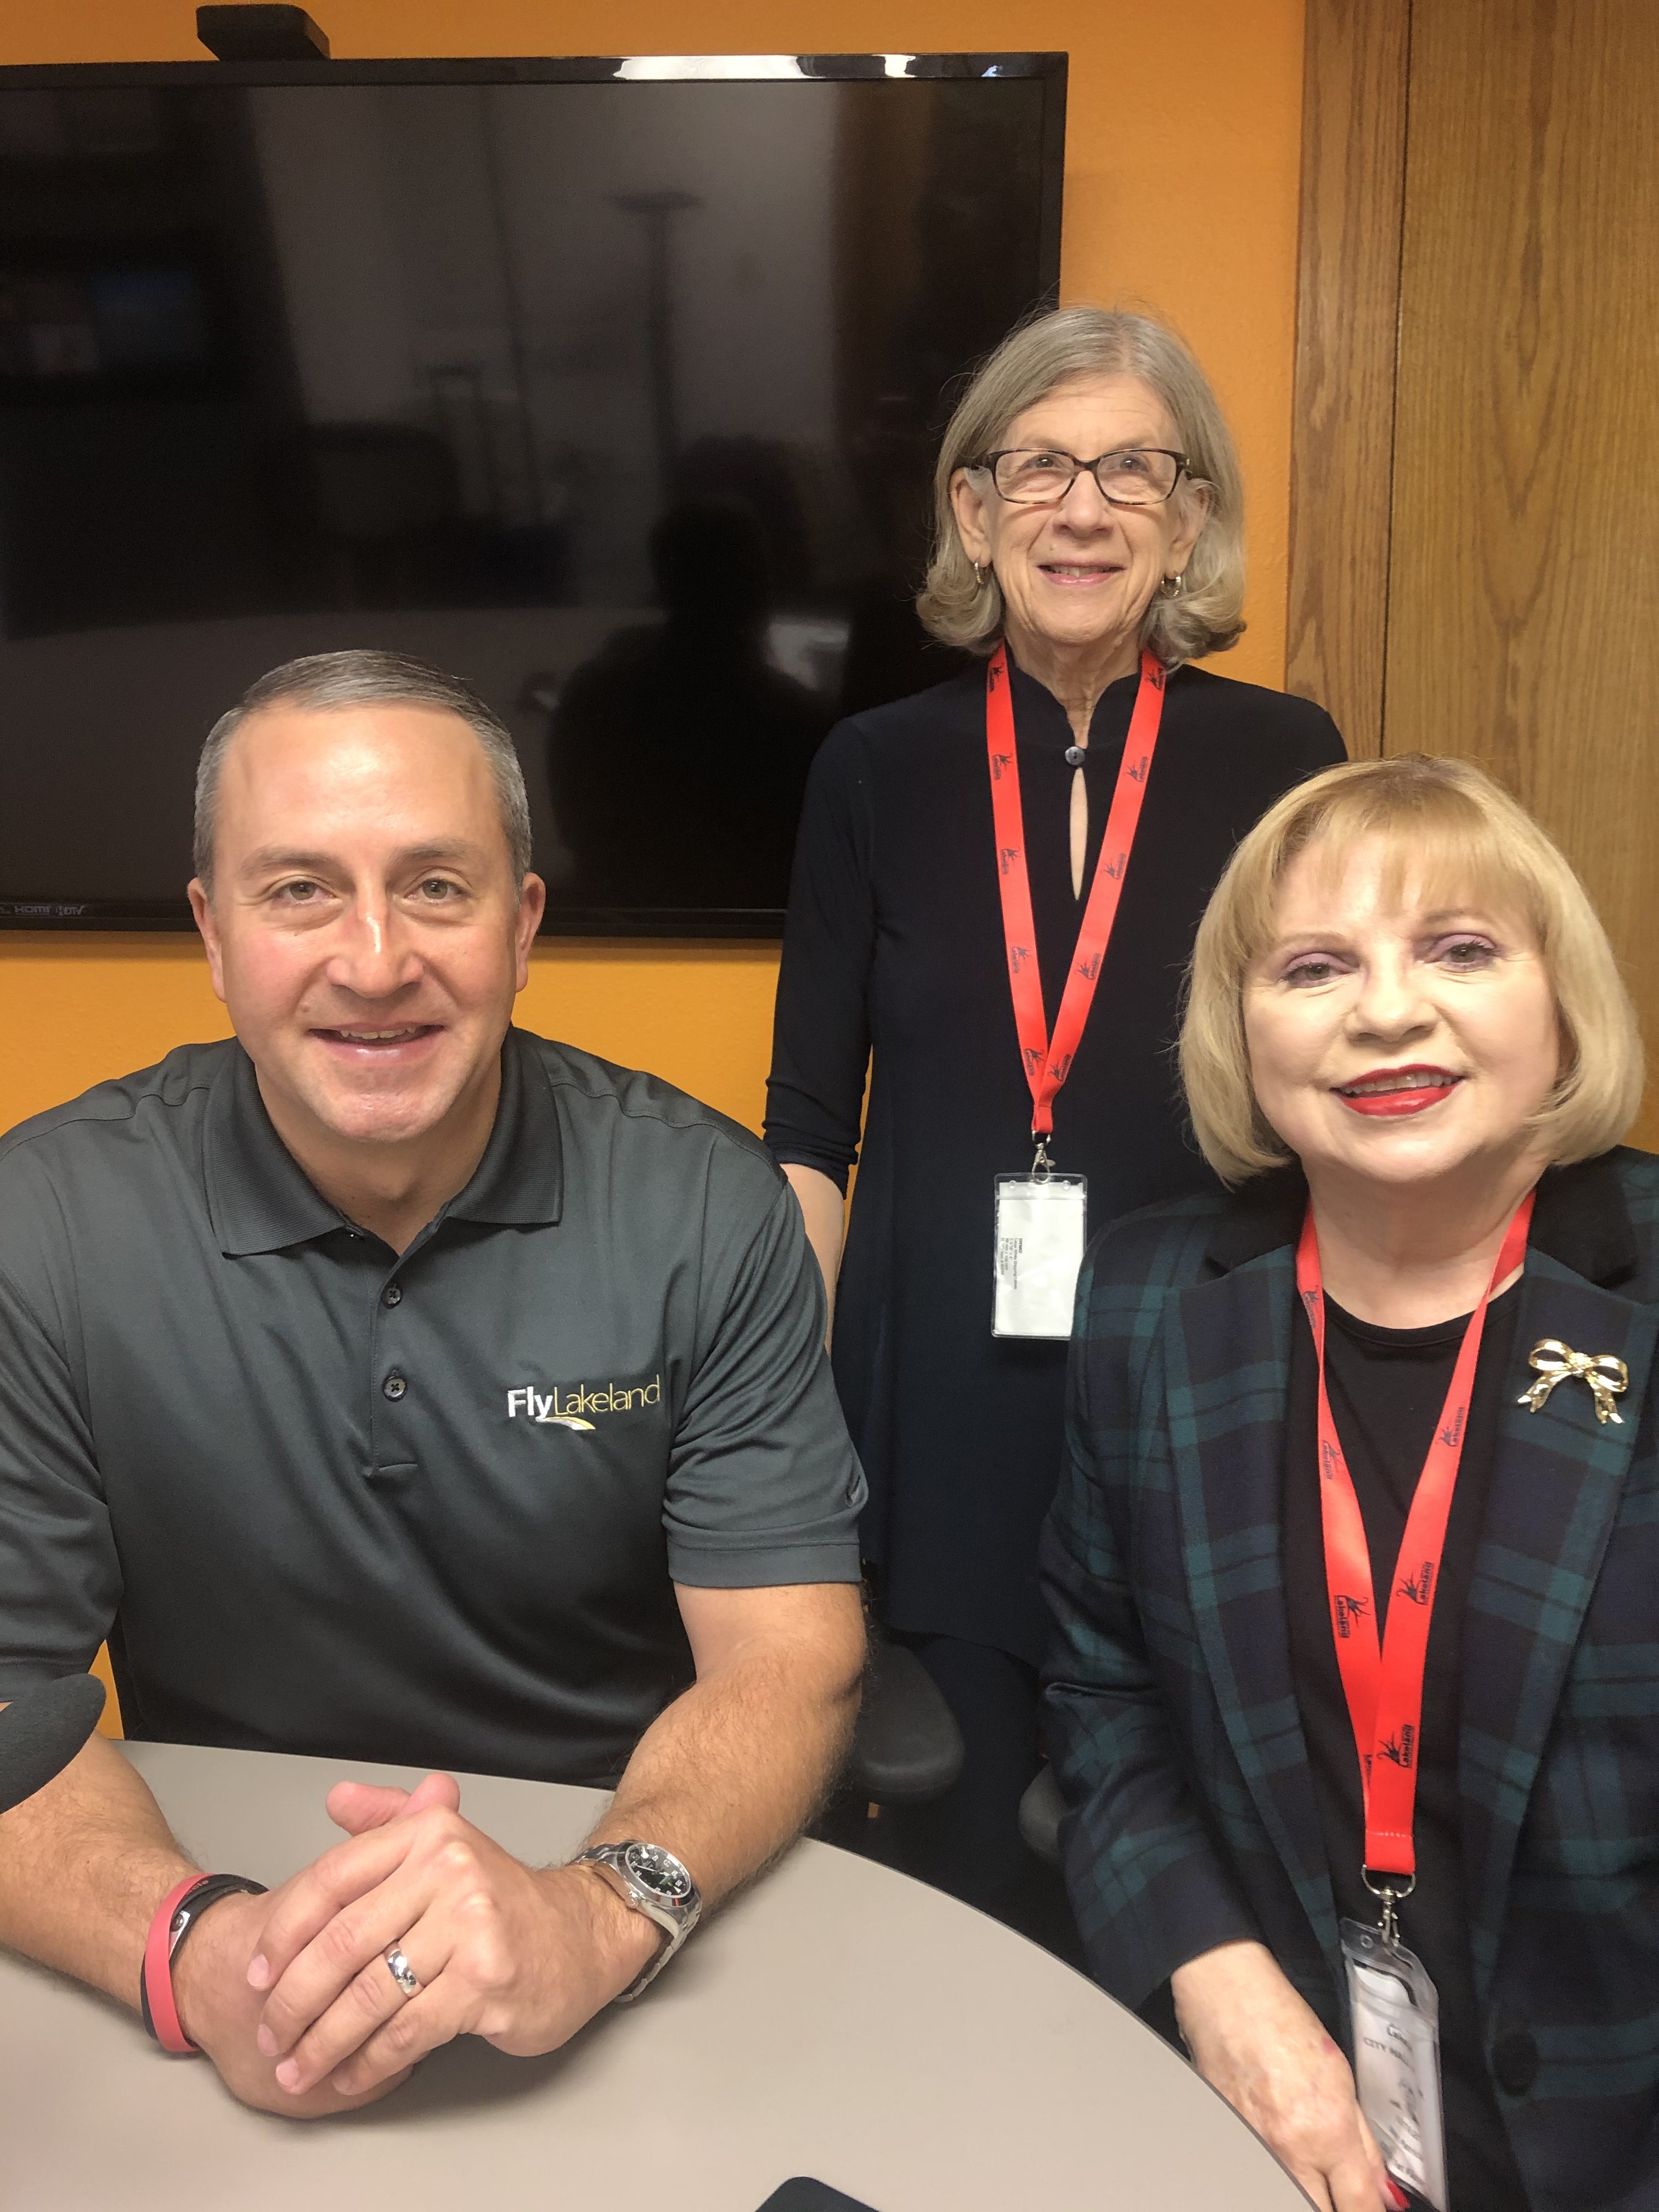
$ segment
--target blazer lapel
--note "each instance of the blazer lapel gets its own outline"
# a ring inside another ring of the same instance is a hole
[[[1338,1947],[1337,1919],[1292,1675],[1282,1565],[1281,1510],[1283,1431],[1294,1304],[1294,1255],[1283,1246],[1182,1294],[1165,1319],[1164,1355],[1170,1443],[1176,1474],[1185,1568],[1198,1638],[1228,1735],[1257,1814],[1308,1915],[1322,1954],[1334,1960]]]
[[[1466,1878],[1477,1988],[1484,2002],[1495,1966],[1520,1830],[1621,1498],[1659,1328],[1659,1310],[1597,1286],[1542,1251],[1529,1253],[1517,1321],[1511,1401],[1538,1377],[1527,1363],[1539,1340],[1555,1337],[1578,1352],[1619,1357],[1630,1369],[1620,1424],[1597,1422],[1590,1389],[1575,1377],[1559,1382],[1537,1413],[1513,1401],[1505,1406],[1465,1627],[1459,1772]]]

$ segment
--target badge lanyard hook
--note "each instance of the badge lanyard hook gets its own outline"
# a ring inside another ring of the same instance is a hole
[[[1416,1875],[1387,1875],[1381,1881],[1374,1880],[1371,1869],[1362,1867],[1362,1878],[1365,1887],[1380,1901],[1379,1933],[1385,1944],[1396,1945],[1400,1938],[1395,1907],[1412,1895],[1416,1885]]]

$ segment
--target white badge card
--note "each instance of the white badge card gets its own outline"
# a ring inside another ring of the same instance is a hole
[[[1448,2211],[1437,2024],[1437,1996],[1432,1983],[1414,1954],[1374,1928],[1347,1919],[1340,1927],[1352,2024],[1355,2075],[1358,2102],[1392,2177],[1439,2212]]]
[[[1044,1174],[1001,1176],[994,1182],[994,1337],[1067,1339],[1071,1335],[1074,1297],[1086,1239],[1086,1177],[1049,1172]]]

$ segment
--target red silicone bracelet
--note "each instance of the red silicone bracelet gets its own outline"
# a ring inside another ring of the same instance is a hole
[[[156,2036],[163,2049],[174,2056],[199,2055],[198,2048],[185,2037],[179,2019],[171,1977],[171,1929],[174,1916],[183,1901],[213,1877],[197,1872],[179,1881],[169,1891],[158,1907],[149,1930],[142,1968],[143,1988]]]

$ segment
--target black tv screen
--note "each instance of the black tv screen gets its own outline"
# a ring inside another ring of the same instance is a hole
[[[957,664],[915,623],[935,443],[966,369],[1057,288],[1065,60],[1059,55],[41,67],[0,70],[0,926],[186,927],[192,769],[205,730],[258,674],[293,657],[358,645],[408,652],[466,678],[513,730],[526,773],[552,932],[617,934],[775,934],[806,765],[835,717],[940,681]]]

